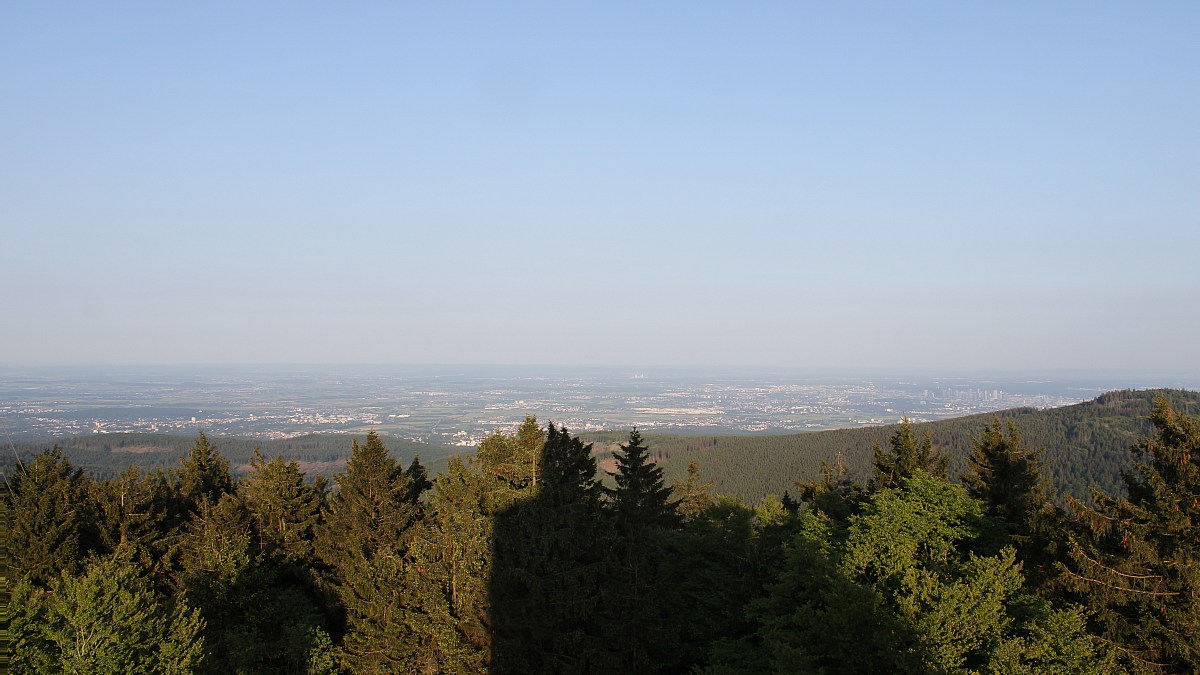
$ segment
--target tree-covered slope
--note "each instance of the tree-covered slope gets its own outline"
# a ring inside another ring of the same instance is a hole
[[[132,465],[148,468],[173,468],[190,451],[196,436],[188,435],[137,433],[121,433],[83,436],[36,442],[15,442],[8,448],[0,465],[8,472],[17,457],[28,458],[55,444],[63,448],[64,454],[72,463],[99,478],[107,478],[117,475]],[[209,439],[231,463],[233,471],[239,474],[248,472],[255,450],[259,449],[264,457],[280,456],[297,461],[306,472],[312,474],[330,474],[343,469],[351,453],[351,434],[313,434],[286,439],[266,440],[214,436]],[[432,473],[443,470],[449,457],[463,452],[463,448],[425,443],[383,436],[390,451],[407,462],[416,454]]]
[[[951,477],[965,471],[972,437],[980,435],[985,425],[995,417],[1014,422],[1029,448],[1045,448],[1046,473],[1054,493],[1086,497],[1093,485],[1109,491],[1120,491],[1120,472],[1130,467],[1130,446],[1152,431],[1148,418],[1156,397],[1165,397],[1177,410],[1193,416],[1200,412],[1200,393],[1177,390],[1114,391],[1082,404],[1043,410],[1022,408],[913,425],[918,434],[931,433],[934,449],[949,456]],[[690,460],[696,460],[705,479],[714,481],[716,491],[754,501],[769,493],[795,492],[794,481],[818,478],[822,461],[831,462],[841,453],[853,479],[863,482],[868,477],[875,443],[886,445],[897,425],[798,434],[749,436],[692,436],[645,434],[653,461],[663,464],[668,482],[684,478]],[[586,435],[602,453],[614,449],[621,434]]]

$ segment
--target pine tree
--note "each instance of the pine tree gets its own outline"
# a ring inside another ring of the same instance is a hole
[[[260,549],[262,538],[242,497],[228,493],[215,504],[202,500],[199,512],[188,524],[181,538],[179,588],[207,621],[203,636],[207,649],[205,668],[201,672],[214,674],[233,673],[262,674],[282,672],[336,673],[331,664],[337,654],[325,626],[325,616],[309,597],[308,588],[279,564],[276,556],[267,557]]]
[[[404,637],[389,644],[401,669],[413,672],[446,672],[469,673],[485,671],[491,647],[489,582],[492,568],[492,519],[487,507],[487,494],[491,480],[470,470],[458,456],[449,461],[447,472],[439,475],[425,508],[425,517],[419,525],[401,569],[396,570],[397,610],[404,628]]]
[[[1095,508],[1076,502],[1071,503],[1085,529],[1074,539],[1069,563],[1063,569],[1065,583],[1083,599],[1103,637],[1118,647],[1128,669],[1141,672],[1187,673],[1200,671],[1200,421],[1176,412],[1165,399],[1158,399],[1151,417],[1156,433],[1134,447],[1136,471],[1126,475],[1127,497],[1116,497],[1095,491]]]
[[[676,510],[685,523],[690,523],[713,504],[712,490],[713,482],[702,482],[698,463],[694,460],[690,460],[687,469],[687,477],[685,481],[676,481],[673,486],[673,492],[678,495]]]
[[[484,473],[495,477],[512,490],[519,490],[537,487],[539,471],[546,434],[534,417],[528,415],[514,434],[507,434],[501,431],[497,431],[487,437],[479,444],[476,457]]]
[[[1014,546],[1023,564],[1027,583],[1039,588],[1049,579],[1058,550],[1057,541],[1065,524],[1061,513],[1047,497],[1042,476],[1041,452],[1026,447],[1017,429],[1011,422],[1005,427],[997,416],[984,430],[980,437],[972,439],[972,452],[968,459],[971,472],[960,476],[969,495],[983,503],[986,515],[993,517],[1003,526],[1004,534]]]
[[[175,493],[168,475],[162,470],[146,474],[133,466],[112,480],[91,483],[88,497],[89,529],[98,549],[110,554],[120,548],[131,550],[134,558],[145,568],[165,573],[169,565],[167,558],[168,549],[177,533],[170,517]]]
[[[936,478],[945,479],[948,460],[946,456],[933,452],[931,435],[927,433],[922,439],[918,440],[911,421],[904,417],[901,422],[899,428],[890,439],[890,448],[886,450],[877,444],[874,447],[874,474],[868,484],[868,491],[873,492],[881,489],[898,487],[905,479],[914,475],[917,470],[921,470]]]
[[[51,672],[125,675],[130,674],[158,675],[191,673],[201,665],[205,648],[201,634],[205,622],[182,598],[166,604],[157,597],[148,578],[142,576],[141,568],[123,551],[91,561],[79,577],[63,572],[47,594],[28,594],[28,587],[17,598],[27,606],[36,605],[32,613],[26,608],[13,629],[22,645],[33,653],[19,653],[17,668],[30,667],[38,672]],[[25,622],[35,616],[35,625]]]
[[[618,471],[610,473],[617,486],[606,490],[618,537],[610,552],[605,623],[610,633],[608,641],[614,653],[613,668],[628,673],[646,673],[654,670],[656,663],[668,660],[670,652],[678,650],[673,629],[679,622],[669,614],[670,604],[666,596],[671,586],[664,573],[668,550],[664,545],[663,536],[680,525],[681,519],[676,510],[677,504],[670,499],[673,488],[664,486],[661,467],[652,462],[636,428],[630,432],[628,445],[620,445],[621,452],[615,453]]]
[[[411,530],[419,515],[418,506],[411,501],[411,483],[402,466],[392,456],[374,431],[368,433],[364,443],[352,442],[352,453],[345,472],[334,477],[339,490],[330,498],[325,523],[317,531],[316,548],[318,555],[329,571],[329,579],[346,612],[346,632],[343,641],[347,662],[354,672],[392,672],[397,667],[393,657],[394,643],[405,634],[399,612],[388,602],[401,591],[394,586],[402,573],[401,563],[411,539]]]
[[[204,432],[200,431],[188,456],[183,461],[178,483],[181,510],[185,515],[195,513],[203,500],[215,504],[223,495],[233,493],[236,483],[230,474],[228,460],[212,446]]]
[[[601,502],[601,486],[596,480],[596,465],[589,445],[549,424],[533,499],[516,500],[495,518],[495,559],[491,590],[494,625],[493,673],[552,672],[600,672],[606,670],[607,654],[599,619],[607,555],[614,539]]]
[[[843,454],[838,453],[833,463],[821,462],[821,480],[804,482],[796,481],[795,485],[799,488],[800,500],[808,504],[812,511],[843,526],[851,516],[858,511],[864,496],[862,487],[851,479]]]
[[[255,523],[260,554],[278,555],[287,561],[307,565],[312,557],[313,532],[319,520],[320,495],[306,480],[296,461],[285,461],[279,456],[267,462],[257,450],[251,461],[251,471],[239,487],[245,504]]]
[[[411,504],[419,504],[423,495],[434,486],[430,480],[427,469],[420,463],[419,456],[415,455],[405,473],[409,482],[409,490],[408,499]]]
[[[412,526],[418,511],[410,500],[411,486],[404,469],[389,452],[377,433],[370,431],[362,445],[352,440],[352,452],[345,471],[335,476],[337,490],[329,501],[329,512],[323,527],[318,530],[318,552],[324,562],[336,570],[352,567],[357,561],[367,561],[377,556],[402,554],[406,543],[405,532]]]
[[[650,460],[648,451],[635,427],[630,433],[628,445],[620,445],[620,452],[614,454],[617,464],[617,472],[609,472],[616,484],[615,488],[605,490],[618,527],[624,532],[639,531],[650,527],[667,528],[675,527],[680,519],[676,511],[678,504],[670,499],[673,489],[663,484],[663,469]]]
[[[4,578],[23,576],[42,586],[57,578],[65,570],[74,570],[82,558],[81,529],[85,522],[83,510],[88,480],[63,455],[62,449],[57,446],[36,456],[31,463],[22,465],[7,483],[1,504],[6,532],[5,537]]]

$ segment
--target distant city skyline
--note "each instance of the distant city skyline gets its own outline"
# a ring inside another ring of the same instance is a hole
[[[759,4],[457,5],[255,3],[52,5],[19,1],[0,9],[0,81],[11,103],[0,110],[0,365],[16,367],[88,364],[490,364],[595,365],[1200,373],[1200,117],[1200,4],[972,3]]]

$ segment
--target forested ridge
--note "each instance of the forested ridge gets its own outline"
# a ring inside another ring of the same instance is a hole
[[[138,433],[93,434],[46,441],[6,440],[7,451],[0,461],[0,467],[11,472],[18,459],[28,459],[52,445],[58,445],[75,466],[98,478],[113,478],[132,465],[147,469],[169,469],[177,466],[193,445],[194,435]],[[344,468],[350,454],[352,434],[309,434],[291,438],[264,440],[222,436],[210,438],[229,462],[234,476],[249,473],[256,452],[272,457],[277,455],[296,460],[310,475],[330,475]],[[384,435],[382,439],[392,452],[407,456],[419,455],[424,463],[433,471],[443,470],[449,457],[460,452],[464,448],[397,438]]]
[[[1200,392],[1161,389],[1109,392],[1092,401],[1051,409],[1019,408],[913,425],[920,434],[930,433],[933,446],[950,458],[950,473],[955,476],[966,469],[973,436],[995,416],[1014,423],[1029,446],[1045,450],[1046,476],[1053,494],[1087,497],[1093,485],[1112,492],[1122,490],[1121,472],[1129,468],[1132,457],[1130,447],[1153,429],[1148,417],[1157,398],[1164,398],[1184,414],[1200,415]],[[769,494],[783,495],[798,477],[805,480],[819,476],[821,463],[833,462],[840,454],[852,478],[865,481],[871,472],[872,448],[896,433],[897,424],[794,434],[725,436],[645,434],[653,449],[653,459],[664,467],[668,481],[683,478],[689,461],[697,460],[714,482],[714,491],[754,502]],[[591,433],[583,435],[601,451],[611,450],[622,440],[619,433]]]
[[[866,470],[855,475],[843,451],[806,476],[794,476],[790,495],[748,502],[714,493],[715,471],[694,457],[675,481],[653,459],[664,450],[634,429],[615,450],[607,477],[598,473],[594,448],[565,429],[529,418],[513,433],[498,431],[481,442],[473,457],[452,457],[435,476],[415,457],[402,462],[375,433],[352,441],[346,466],[328,478],[308,476],[295,459],[253,453],[245,474],[236,476],[223,452],[200,433],[178,465],[96,477],[77,469],[59,448],[44,450],[6,473],[3,500],[7,640],[5,657],[13,673],[58,673],[1191,673],[1200,668],[1200,424],[1189,412],[1195,396],[1162,391],[1136,428],[1106,420],[1074,426],[1080,439],[1141,429],[1126,448],[1133,460],[1121,486],[1060,504],[1046,484],[1046,453],[1030,440],[1037,428],[1017,426],[1027,411],[961,421],[967,452],[957,461],[929,428],[904,422],[867,447]],[[1144,394],[1118,393],[1094,403],[1115,412],[1143,404]]]
[[[1148,417],[1156,398],[1165,397],[1177,410],[1194,415],[1200,414],[1200,393],[1181,390],[1112,391],[1086,403],[1050,409],[1019,408],[914,425],[919,432],[931,434],[933,445],[950,458],[951,476],[964,470],[973,435],[995,415],[1015,423],[1030,447],[1045,449],[1046,473],[1053,494],[1087,497],[1093,485],[1109,491],[1121,491],[1121,471],[1129,467],[1132,444],[1152,430]],[[698,461],[714,483],[714,491],[754,503],[769,494],[783,495],[797,479],[807,480],[819,476],[822,462],[832,462],[840,455],[854,479],[867,480],[874,445],[886,442],[898,426],[889,425],[791,434],[749,435],[690,435],[643,433],[654,461],[663,469],[668,482],[684,478],[690,461]],[[175,467],[194,442],[191,436],[143,433],[88,435],[50,441],[15,441],[0,457],[0,468],[11,473],[16,458],[29,458],[57,442],[74,465],[99,478],[114,478],[131,465],[151,469]],[[296,460],[309,476],[330,475],[343,469],[350,454],[350,434],[314,434],[287,439],[260,440],[232,437],[210,438],[230,462],[233,475],[247,474],[254,452]],[[388,448],[399,456],[418,455],[432,474],[445,470],[449,458],[464,448],[381,436]],[[624,441],[623,432],[592,432],[579,435],[592,444],[602,467],[611,468],[611,454]]]

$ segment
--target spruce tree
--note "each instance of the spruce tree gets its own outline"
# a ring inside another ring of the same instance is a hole
[[[1057,554],[1057,541],[1064,525],[1061,512],[1047,498],[1042,475],[1041,451],[1033,451],[1025,445],[1016,427],[1011,422],[1005,427],[997,416],[985,427],[981,436],[972,440],[972,451],[968,461],[971,471],[960,476],[969,495],[983,503],[986,514],[1000,523],[1006,536],[1016,549],[1029,584],[1040,587],[1051,576],[1053,564]]]
[[[609,498],[610,508],[615,517],[618,528],[625,532],[634,532],[649,528],[670,528],[678,525],[677,503],[671,500],[672,488],[663,484],[663,469],[650,460],[648,450],[643,444],[641,434],[634,428],[630,433],[628,445],[620,445],[620,452],[614,454],[617,464],[617,472],[609,472],[616,484],[615,488],[604,490]]]
[[[205,501],[215,504],[225,494],[233,493],[236,484],[229,471],[229,462],[210,442],[204,432],[200,431],[187,457],[183,459],[181,471],[179,475],[178,487],[181,509],[185,517],[198,511],[201,503]]]
[[[343,642],[348,665],[355,672],[394,672],[397,666],[392,654],[395,641],[402,638],[404,629],[400,614],[391,603],[401,589],[395,587],[402,571],[401,562],[406,553],[420,511],[412,501],[411,483],[404,469],[388,451],[382,440],[374,431],[368,433],[364,443],[352,442],[352,454],[345,471],[335,476],[338,491],[330,498],[325,523],[317,530],[316,551],[328,571],[329,579],[345,611],[346,631]]]
[[[924,437],[918,440],[916,433],[910,420],[903,418],[898,429],[889,440],[889,448],[885,449],[877,444],[874,447],[874,473],[868,484],[868,491],[873,492],[881,489],[898,487],[908,478],[914,475],[917,470],[921,470],[936,478],[945,479],[949,458],[933,451],[931,435],[927,433]]]
[[[345,470],[334,477],[338,489],[329,500],[329,512],[318,534],[318,552],[324,562],[336,570],[346,569],[361,561],[367,561],[379,555],[402,554],[406,541],[405,533],[413,523],[418,511],[411,501],[410,481],[403,468],[389,452],[377,434],[371,430],[362,444],[352,440],[352,453]]]
[[[616,453],[617,471],[610,473],[617,486],[606,490],[618,537],[610,552],[605,623],[610,633],[609,642],[613,647],[613,667],[627,673],[646,673],[670,659],[670,652],[679,650],[673,628],[678,625],[677,617],[671,616],[668,595],[673,580],[665,578],[667,550],[663,537],[682,523],[671,498],[672,488],[663,485],[662,469],[649,459],[649,454],[636,427],[630,433],[628,445],[620,445],[621,452]]]
[[[1071,502],[1083,528],[1074,542],[1062,579],[1091,610],[1093,622],[1104,638],[1118,647],[1127,668],[1140,672],[1185,673],[1200,671],[1200,421],[1176,412],[1165,399],[1158,399],[1151,417],[1156,433],[1135,446],[1135,471],[1126,475],[1127,497],[1116,497],[1096,491],[1093,496],[1097,506]]]
[[[677,513],[685,523],[690,523],[698,517],[709,507],[713,504],[712,489],[713,481],[702,482],[698,463],[694,459],[689,461],[686,481],[676,481],[673,486],[673,493],[679,496],[676,505]]]
[[[613,537],[601,501],[601,486],[596,480],[596,465],[589,445],[549,424],[533,498],[515,501],[496,518],[494,571],[491,592],[494,623],[493,673],[558,672],[601,672],[611,669],[599,615],[607,556]]]
[[[267,462],[257,450],[251,461],[251,471],[239,488],[247,508],[255,523],[259,553],[279,557],[289,562],[308,565],[312,556],[313,532],[319,520],[320,495],[315,488],[307,483],[295,460],[287,461],[278,456]]]
[[[81,531],[85,523],[84,504],[88,481],[81,470],[75,468],[64,456],[61,447],[55,447],[36,456],[31,463],[21,465],[16,473],[7,481],[2,501],[5,530],[4,578],[23,577],[43,586],[58,578],[62,571],[75,569],[82,558]]]
[[[132,556],[144,567],[164,574],[169,566],[169,549],[178,532],[170,517],[175,493],[167,473],[162,470],[144,474],[139,468],[131,467],[112,480],[95,482],[90,485],[88,502],[89,522],[88,528],[98,550],[110,553],[122,548],[132,551]]]
[[[182,598],[169,601],[157,597],[149,580],[124,549],[112,555],[93,559],[78,576],[64,573],[55,581],[49,593],[33,592],[27,585],[18,591],[16,599],[22,606],[11,629],[19,645],[14,666],[16,671],[126,675],[131,674],[159,675],[192,673],[201,665],[204,653],[202,630],[205,622]]]

